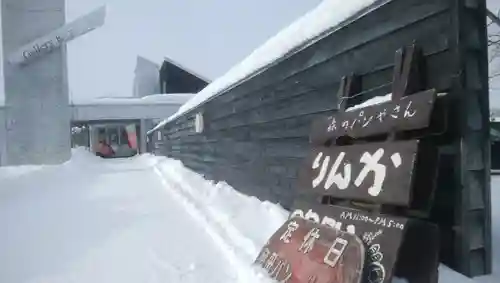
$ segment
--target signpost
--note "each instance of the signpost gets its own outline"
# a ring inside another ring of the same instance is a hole
[[[319,227],[328,227],[340,233],[346,233],[360,238],[367,252],[361,282],[374,283],[390,283],[394,276],[401,277],[412,283],[436,283],[439,260],[439,236],[437,226],[411,215],[427,215],[434,193],[438,156],[436,148],[425,140],[425,130],[431,128],[437,101],[436,91],[432,89],[422,90],[425,86],[423,71],[420,67],[422,58],[416,45],[397,51],[391,101],[345,112],[345,100],[361,90],[359,77],[353,76],[342,79],[338,93],[340,110],[333,115],[319,119],[313,123],[310,137],[311,149],[299,173],[298,190],[289,220],[277,233],[283,232],[300,218],[315,223]],[[277,253],[286,262],[292,261],[311,262],[311,258],[321,258],[317,256],[293,254],[277,242],[275,234],[261,252],[261,256],[268,251]],[[303,267],[291,264],[290,269],[295,278],[293,282],[309,283],[310,270],[314,269],[317,275],[330,271],[329,276],[320,275],[324,278],[337,278],[338,270],[322,270],[318,267]],[[357,269],[360,260],[350,257],[344,260],[344,270]],[[343,276],[343,280],[329,281],[346,283],[357,282],[357,278]],[[413,131],[421,131],[422,136],[409,135]]]
[[[28,44],[22,46],[17,50],[11,53],[8,57],[8,61],[12,64],[28,64],[32,60],[51,52],[72,40],[93,30],[102,26],[105,22],[106,10],[105,6],[103,6],[61,27],[46,35],[36,39]]]
[[[4,110],[5,122],[1,124],[0,151],[0,165],[47,164],[59,164],[68,160],[71,154],[69,97],[66,52],[66,43],[82,35],[103,25],[105,17],[105,7],[101,7],[90,13],[70,23],[65,24],[65,0],[22,0],[1,0],[2,4],[1,12],[3,44],[3,61],[5,96],[5,105]],[[33,10],[41,11],[34,14]]]

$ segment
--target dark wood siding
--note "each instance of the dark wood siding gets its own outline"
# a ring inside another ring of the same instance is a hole
[[[415,42],[423,49],[426,59],[429,86],[448,93],[448,100],[452,106],[450,136],[441,147],[441,168],[433,220],[438,222],[443,230],[443,260],[451,266],[471,276],[491,272],[491,258],[489,188],[489,155],[487,58],[486,53],[485,0],[393,0],[337,30],[256,75],[201,105],[160,129],[167,138],[163,148],[163,154],[183,161],[185,165],[214,180],[224,180],[243,193],[282,204],[286,208],[290,207],[297,184],[297,173],[303,158],[309,149],[308,135],[312,120],[335,110],[337,89],[341,77],[353,72],[361,76],[363,92],[349,101],[347,106],[359,103],[369,98],[390,92],[395,50]],[[194,116],[198,111],[203,113],[206,128],[199,134],[194,132]]]

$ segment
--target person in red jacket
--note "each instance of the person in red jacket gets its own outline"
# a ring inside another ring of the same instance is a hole
[[[97,152],[96,154],[101,157],[105,158],[107,157],[111,157],[114,155],[114,151],[110,145],[104,140],[100,140],[98,144]]]

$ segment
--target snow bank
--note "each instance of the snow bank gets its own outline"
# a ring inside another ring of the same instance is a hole
[[[3,179],[14,178],[18,178],[22,176],[23,175],[40,170],[44,168],[44,166],[32,165],[24,165],[22,166],[1,166],[0,169],[0,183]]]
[[[83,164],[87,164],[97,166],[102,159],[89,151],[87,148],[83,147],[76,147],[71,149],[71,159],[64,163],[64,164],[69,165],[74,165],[78,166]]]
[[[369,12],[368,7],[378,0],[351,0],[347,1],[341,0],[324,0],[317,7],[310,11],[273,37],[268,40],[261,46],[255,50],[241,62],[233,67],[224,75],[217,79],[202,90],[179,109],[176,113],[160,123],[152,131],[164,126],[167,123],[208,100],[214,96],[234,86],[243,80],[255,76],[277,60],[282,59],[287,55],[292,53],[309,41],[311,41],[358,13],[364,14]]]
[[[155,157],[157,160],[156,168],[158,175],[170,184],[173,182],[177,184],[177,188],[185,195],[185,198],[190,200],[202,213],[210,216],[212,222],[211,225],[218,225],[224,229],[231,239],[235,241],[239,251],[238,255],[244,255],[244,260],[248,263],[253,262],[262,247],[266,243],[268,239],[288,218],[288,212],[280,206],[266,201],[262,202],[256,198],[241,194],[225,182],[220,182],[216,183],[205,179],[201,176],[183,166],[182,162],[162,157]]]
[[[178,183],[178,187],[197,208],[212,219],[211,226],[218,225],[226,229],[230,239],[237,243],[236,252],[248,265],[254,260],[258,252],[277,228],[281,226],[286,220],[289,212],[285,210],[280,206],[266,201],[262,202],[256,198],[247,196],[242,194],[224,182],[215,183],[205,179],[200,175],[183,166],[182,162],[162,157],[151,157],[156,159],[158,173],[165,181]],[[439,283],[489,283],[500,282],[500,276],[498,268],[500,267],[500,247],[495,245],[494,248],[495,276],[485,276],[473,279],[468,278],[441,264],[439,268]],[[364,106],[380,103],[390,99],[390,94],[382,97],[374,98],[371,103]],[[500,239],[500,225],[495,225],[494,238]],[[500,207],[495,207],[492,217],[500,219]],[[393,283],[407,283],[407,279],[394,278]],[[500,175],[492,186],[500,188]],[[500,201],[500,193],[493,196]]]
[[[12,179],[16,178],[25,177],[30,174],[39,171],[43,171],[48,169],[55,170],[60,166],[57,165],[22,165],[18,166],[0,166],[0,182],[8,179]],[[84,163],[91,164],[95,164],[97,156],[93,155],[87,150],[83,147],[71,148],[72,156],[70,160],[63,164],[73,164],[75,163],[80,164]],[[2,187],[0,185],[0,190]]]
[[[170,188],[170,192],[175,198],[177,203],[182,203],[191,216],[199,222],[211,236],[217,246],[219,246],[237,274],[240,281],[249,283],[258,282],[273,282],[257,267],[252,265],[261,248],[272,234],[286,221],[288,213],[282,208],[267,202],[262,203],[255,198],[246,196],[239,193],[226,184],[222,183],[214,184],[195,173],[185,168],[180,161],[165,158],[157,157],[157,164],[153,167],[159,178],[163,181],[165,188]]]

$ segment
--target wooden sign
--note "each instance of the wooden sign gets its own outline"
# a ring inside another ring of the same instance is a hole
[[[423,91],[426,87],[425,63],[422,50],[414,46],[397,50],[391,101],[356,109],[344,111],[348,99],[360,93],[362,79],[354,74],[342,79],[338,92],[339,112],[332,116],[319,119],[313,123],[310,138],[312,146],[311,151],[299,173],[298,193],[288,223],[297,223],[297,218],[317,223],[318,227],[327,227],[356,236],[363,241],[366,251],[364,268],[361,283],[389,283],[395,277],[403,278],[412,283],[436,283],[439,260],[439,238],[437,225],[419,220],[405,217],[416,211],[422,216],[429,212],[432,202],[439,155],[434,140],[425,138],[421,141],[407,139],[439,132],[434,128],[440,103],[436,103],[437,94],[434,89]],[[273,248],[262,252],[261,257],[266,258],[276,250],[285,249],[274,242],[268,245]],[[333,203],[347,206],[321,204],[319,200],[325,197]],[[350,270],[353,260],[346,260],[347,266],[342,270]],[[380,210],[395,213],[400,216],[381,214]],[[270,274],[275,274],[271,265],[267,265]],[[311,277],[302,277],[298,282],[305,282]],[[340,280],[332,280],[327,282],[351,282]],[[280,233],[285,231],[287,227],[282,227]],[[286,258],[294,258],[292,254]]]
[[[319,194],[331,196],[341,199],[349,199],[377,203],[407,206],[411,201],[411,190],[414,174],[414,165],[418,148],[418,140],[363,144],[339,147],[319,147],[313,148],[299,174],[299,194]]]
[[[390,101],[350,111],[337,113],[333,116],[321,118],[313,122],[310,140],[313,145],[323,145],[330,139],[343,136],[348,136],[354,138],[364,137],[396,131],[412,130],[426,128],[429,124],[431,119],[431,115],[436,98],[436,91],[433,89],[407,96],[395,101]]]
[[[391,282],[393,272],[397,260],[400,247],[407,223],[406,218],[397,217],[372,213],[345,207],[310,203],[305,201],[297,200],[294,204],[294,208],[290,216],[291,220],[299,217],[338,229],[356,235],[366,244],[367,252],[364,277],[362,282],[377,283],[384,283]]]
[[[271,278],[279,282],[296,283],[360,283],[361,281],[365,257],[365,249],[361,240],[355,235],[348,233],[298,217],[290,219],[276,231],[258,255],[255,263],[264,268]]]

